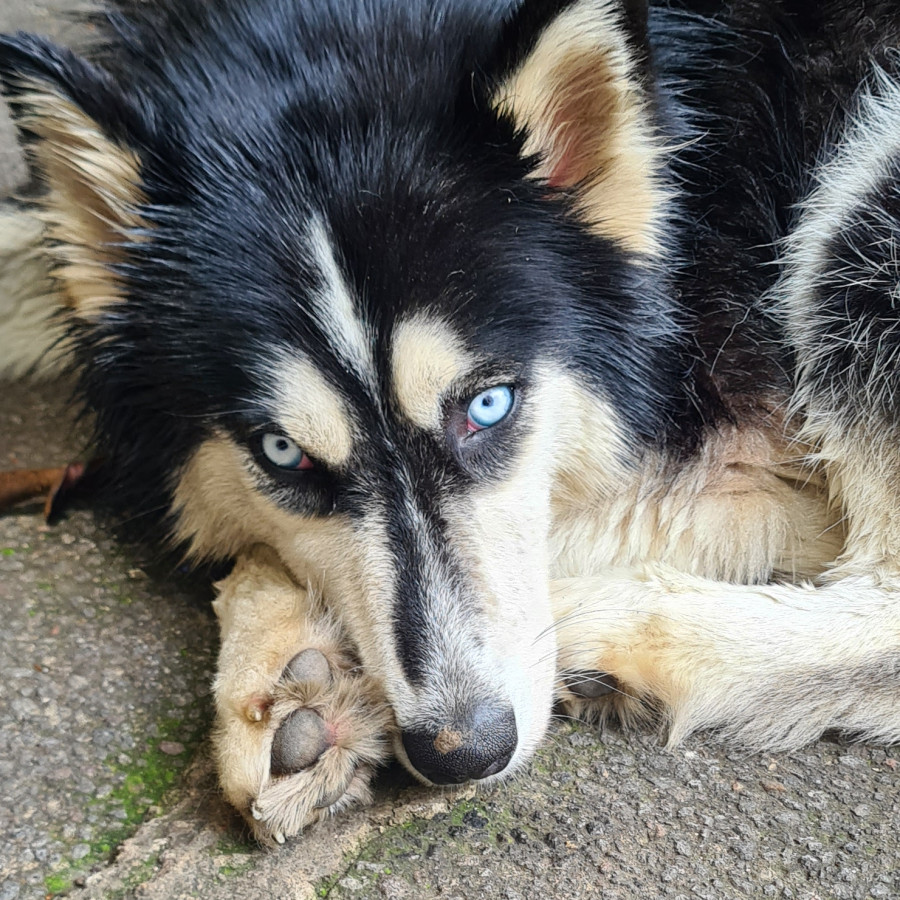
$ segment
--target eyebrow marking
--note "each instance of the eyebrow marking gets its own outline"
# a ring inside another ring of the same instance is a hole
[[[268,372],[268,381],[274,384],[274,403],[269,399],[274,418],[305,452],[331,466],[338,468],[346,464],[352,451],[357,427],[342,397],[311,361],[295,352],[284,350],[274,359]]]
[[[431,315],[421,314],[401,321],[394,329],[391,353],[391,371],[393,390],[401,411],[413,423],[424,429],[437,430],[441,423],[441,400],[448,389],[460,376],[474,368],[477,363],[475,355],[466,349],[458,332],[444,321]]]

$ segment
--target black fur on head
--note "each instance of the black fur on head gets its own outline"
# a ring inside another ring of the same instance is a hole
[[[309,222],[325,222],[384,366],[392,321],[412,309],[429,309],[449,319],[485,357],[526,366],[539,354],[559,361],[608,396],[637,441],[654,441],[668,425],[672,386],[680,382],[683,368],[679,331],[659,277],[612,242],[587,232],[572,212],[568,199],[530,176],[537,161],[522,154],[524,134],[490,106],[490,89],[532,43],[527,34],[569,3],[534,3],[518,11],[506,0],[160,0],[151,4],[117,4],[103,18],[104,43],[89,62],[24,34],[0,39],[0,76],[26,135],[33,129],[27,114],[36,85],[73,103],[113,142],[139,159],[140,222],[122,238],[109,265],[125,296],[91,317],[73,316],[74,347],[86,406],[96,414],[99,451],[107,460],[108,500],[117,511],[157,529],[169,510],[174,479],[192,450],[215,427],[240,436],[267,422],[259,374],[276,346],[299,346],[354,404],[365,405],[362,388],[333,355],[305,297],[316,288],[316,270],[307,263]]]

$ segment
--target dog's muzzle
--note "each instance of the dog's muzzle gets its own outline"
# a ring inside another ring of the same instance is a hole
[[[434,784],[451,784],[488,778],[503,771],[509,763],[517,748],[518,734],[515,715],[511,706],[486,706],[480,708],[464,720],[457,720],[435,728],[420,728],[404,730],[402,737],[403,747],[411,764],[417,772]]]

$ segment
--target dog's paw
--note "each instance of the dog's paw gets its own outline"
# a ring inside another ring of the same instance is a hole
[[[645,720],[652,715],[652,709],[646,698],[639,696],[629,688],[627,684],[610,673],[595,671],[573,671],[561,675],[557,690],[557,697],[566,714],[573,718],[599,723],[614,719],[628,725]]]
[[[227,799],[243,813],[260,842],[281,841],[302,831],[306,826],[346,808],[370,801],[369,783],[377,766],[388,758],[390,745],[387,735],[393,718],[375,680],[355,672],[352,660],[336,644],[325,641],[297,652],[267,689],[238,697],[225,697],[217,690],[217,719],[214,742],[221,783]]]

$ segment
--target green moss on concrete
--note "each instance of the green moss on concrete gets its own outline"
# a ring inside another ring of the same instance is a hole
[[[137,888],[151,879],[157,870],[159,862],[159,853],[154,853],[131,869],[122,884],[121,888],[106,894],[105,900],[123,900],[133,897]]]
[[[224,878],[230,878],[245,874],[252,869],[254,864],[252,859],[244,859],[239,862],[231,863],[220,866],[217,873]]]
[[[253,869],[255,862],[255,856],[258,852],[259,845],[229,833],[223,836],[209,852],[214,857],[218,857],[219,866],[218,873],[221,878],[229,878],[244,874]],[[221,861],[222,856],[229,859],[225,862]]]
[[[54,895],[61,893],[67,890],[71,887],[72,883],[71,877],[66,873],[60,873],[47,876],[44,880],[45,886],[49,894]]]
[[[110,859],[115,849],[153,812],[158,812],[168,804],[172,790],[178,785],[188,763],[208,728],[209,720],[208,710],[200,703],[184,708],[184,718],[167,717],[156,722],[156,735],[146,741],[145,750],[122,754],[121,750],[107,757],[104,765],[122,777],[108,795],[93,800],[91,805],[102,810],[106,818],[112,820],[112,810],[122,810],[124,815],[108,828],[96,835],[90,843],[90,852],[80,859],[65,858],[58,869],[43,880],[49,896],[57,895],[71,889],[75,879]],[[140,879],[134,886],[146,880],[152,875],[157,861],[153,858],[144,862],[138,871],[128,876]],[[159,746],[165,742],[181,744],[185,749],[179,754],[164,753]]]
[[[315,887],[317,897],[328,898],[337,892],[344,895],[339,883],[348,875],[364,885],[357,890],[363,896],[377,895],[375,886],[382,877],[394,875],[409,882],[420,866],[420,860],[428,857],[435,847],[452,848],[446,851],[456,856],[472,854],[474,844],[503,844],[512,841],[509,831],[514,827],[522,828],[504,802],[501,792],[485,798],[461,799],[446,812],[429,819],[412,819],[386,828],[345,859],[336,873],[321,880]]]
[[[257,843],[249,840],[244,840],[237,836],[228,833],[222,837],[211,851],[211,855],[242,855],[251,853],[258,850],[259,846]]]

